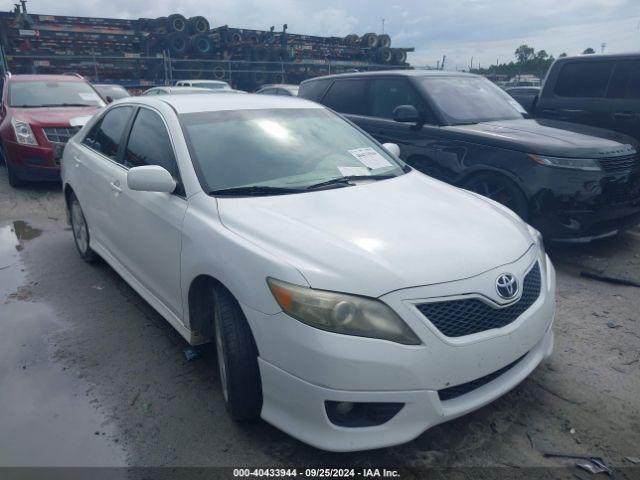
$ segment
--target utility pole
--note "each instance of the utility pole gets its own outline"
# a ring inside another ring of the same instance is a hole
[[[604,41],[601,45],[601,52],[603,55],[606,47],[606,43]]]
[[[384,35],[385,31],[385,23],[386,19],[384,18],[382,18],[382,32]]]
[[[470,61],[470,65],[469,69],[470,71],[473,70],[473,59],[474,57],[472,56]]]
[[[446,58],[446,56],[444,53],[443,56],[441,66],[441,70],[444,70]]]

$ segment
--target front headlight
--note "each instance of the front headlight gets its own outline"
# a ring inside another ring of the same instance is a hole
[[[543,278],[546,278],[546,266],[547,268],[546,259],[546,252],[543,240],[542,234],[536,229],[530,225],[527,224],[527,228],[529,232],[536,244],[539,250],[540,260],[540,266],[543,273]]]
[[[267,282],[272,293],[278,303],[285,313],[306,324],[319,329],[342,334],[374,338],[387,340],[406,345],[420,345],[420,341],[413,331],[387,306],[378,300],[304,287],[269,278]]]
[[[37,141],[29,124],[29,123],[21,120],[17,120],[14,116],[11,121],[13,127],[17,142],[22,144],[31,145],[37,145]]]
[[[601,169],[599,164],[596,159],[580,158],[574,158],[552,157],[532,154],[528,154],[531,159],[542,165],[562,168],[575,169],[589,171],[600,171]]]

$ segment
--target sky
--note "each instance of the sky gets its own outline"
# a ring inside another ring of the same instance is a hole
[[[600,53],[602,44],[606,43],[605,54],[640,50],[640,0],[340,0],[121,0],[29,0],[28,8],[31,13],[132,18],[165,16],[176,11],[186,16],[203,15],[215,26],[226,25],[242,28],[265,29],[287,23],[291,33],[343,36],[352,33],[381,32],[384,18],[385,32],[392,36],[392,47],[415,47],[416,52],[408,55],[410,64],[433,66],[446,54],[446,67],[452,69],[468,69],[473,58],[473,67],[506,62],[514,60],[514,50],[523,43],[557,56],[561,53],[578,54],[589,46]],[[0,9],[9,10],[15,1],[0,0]]]

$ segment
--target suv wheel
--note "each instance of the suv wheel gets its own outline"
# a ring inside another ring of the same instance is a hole
[[[10,186],[14,188],[18,188],[24,185],[24,181],[18,177],[14,170],[11,166],[8,160],[8,157],[3,147],[0,143],[0,157],[4,163],[7,174],[8,182]]]
[[[517,214],[526,222],[528,218],[528,204],[526,198],[517,185],[507,178],[501,175],[490,173],[484,173],[472,177],[464,182],[462,186],[464,188],[489,198],[505,206],[513,211]]]
[[[258,351],[247,321],[238,303],[228,291],[221,287],[215,287],[213,291],[214,301],[214,332],[220,379],[226,407],[232,417],[238,421],[250,421],[258,419],[262,406],[262,391],[260,375],[258,364]]]
[[[75,244],[80,255],[87,263],[92,263],[96,260],[97,256],[90,246],[90,236],[86,220],[84,214],[77,198],[72,191],[69,198],[69,215]]]

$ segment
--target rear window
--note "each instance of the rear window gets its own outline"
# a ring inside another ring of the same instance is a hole
[[[604,97],[607,85],[613,69],[613,62],[597,61],[591,61],[587,62],[580,62],[568,63],[562,67],[554,91],[556,95],[564,97],[589,98],[597,98]]]
[[[367,115],[367,104],[366,100],[367,86],[367,80],[363,79],[349,79],[347,80],[338,80],[331,86],[322,103],[338,112],[348,114],[363,115]]]
[[[330,82],[327,78],[326,80],[315,80],[306,82],[300,85],[298,94],[300,97],[316,101],[319,101],[326,89]]]
[[[624,99],[640,99],[640,60],[627,61],[619,62],[616,67],[613,76],[609,85],[607,97],[611,98]]]

